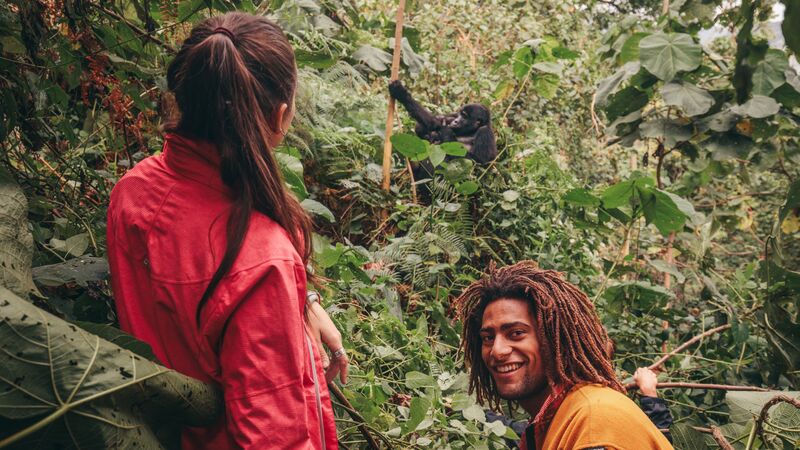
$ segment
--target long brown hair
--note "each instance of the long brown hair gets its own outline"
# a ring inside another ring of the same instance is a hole
[[[223,182],[232,189],[235,199],[226,227],[227,246],[220,264],[201,298],[196,314],[198,323],[202,309],[223,277],[228,273],[241,249],[253,209],[270,217],[287,231],[295,248],[307,264],[311,250],[311,220],[285,186],[279,166],[269,146],[270,137],[283,132],[276,116],[281,104],[292,105],[297,79],[294,53],[285,35],[277,25],[262,17],[235,12],[207,19],[195,26],[168,68],[167,79],[169,89],[174,93],[181,117],[165,129],[215,143],[221,157],[220,171]]]
[[[567,386],[588,383],[597,383],[624,392],[624,388],[617,379],[605,348],[610,339],[599,320],[593,304],[581,290],[563,279],[559,272],[540,269],[534,261],[522,261],[516,264],[497,269],[493,262],[486,276],[468,286],[456,301],[463,323],[462,348],[465,353],[465,361],[470,370],[469,393],[475,392],[479,402],[486,402],[491,406],[499,406],[500,398],[493,379],[482,358],[482,343],[480,332],[484,310],[489,303],[500,298],[522,299],[529,302],[535,317],[535,329],[541,350],[548,382],[552,385]]]

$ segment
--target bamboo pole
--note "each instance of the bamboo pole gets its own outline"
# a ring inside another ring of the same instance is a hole
[[[385,133],[385,138],[383,156],[383,179],[382,186],[383,190],[388,192],[390,188],[391,158],[391,152],[392,148],[390,139],[392,134],[395,108],[395,100],[390,95],[389,99]],[[399,3],[396,15],[396,22],[394,47],[392,63],[390,81],[398,80],[401,51],[402,33],[405,3],[405,0],[399,0]]]

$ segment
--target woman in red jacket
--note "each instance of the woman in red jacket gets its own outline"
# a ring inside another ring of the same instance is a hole
[[[264,18],[233,12],[199,23],[193,30],[168,68],[167,82],[176,99],[181,116],[168,125],[162,153],[140,162],[119,181],[112,194],[108,215],[108,252],[118,313],[122,328],[150,344],[161,362],[185,374],[223,387],[226,414],[210,427],[185,429],[182,448],[337,449],[336,431],[319,346],[303,320],[307,304],[306,269],[311,251],[311,221],[296,199],[287,191],[272,150],[280,143],[292,120],[297,75],[293,50],[279,27]],[[311,325],[335,354],[329,377],[347,365],[339,334],[319,304],[311,301]]]

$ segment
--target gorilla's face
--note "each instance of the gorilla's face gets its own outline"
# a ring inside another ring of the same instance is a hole
[[[478,128],[489,124],[490,120],[490,114],[488,109],[484,106],[480,104],[469,104],[462,107],[454,120],[450,124],[450,126],[456,134],[463,135],[475,132]]]

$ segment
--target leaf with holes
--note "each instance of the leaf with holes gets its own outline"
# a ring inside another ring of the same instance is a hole
[[[0,347],[6,356],[0,368],[0,417],[4,423],[0,446],[13,443],[21,448],[30,447],[40,448],[66,445],[75,448],[88,448],[88,444],[102,448],[130,448],[134,446],[161,448],[165,445],[157,428],[179,434],[181,425],[202,426],[212,422],[221,411],[221,396],[210,386],[156,364],[52,315],[0,287],[0,316],[5,317],[0,326]]]

